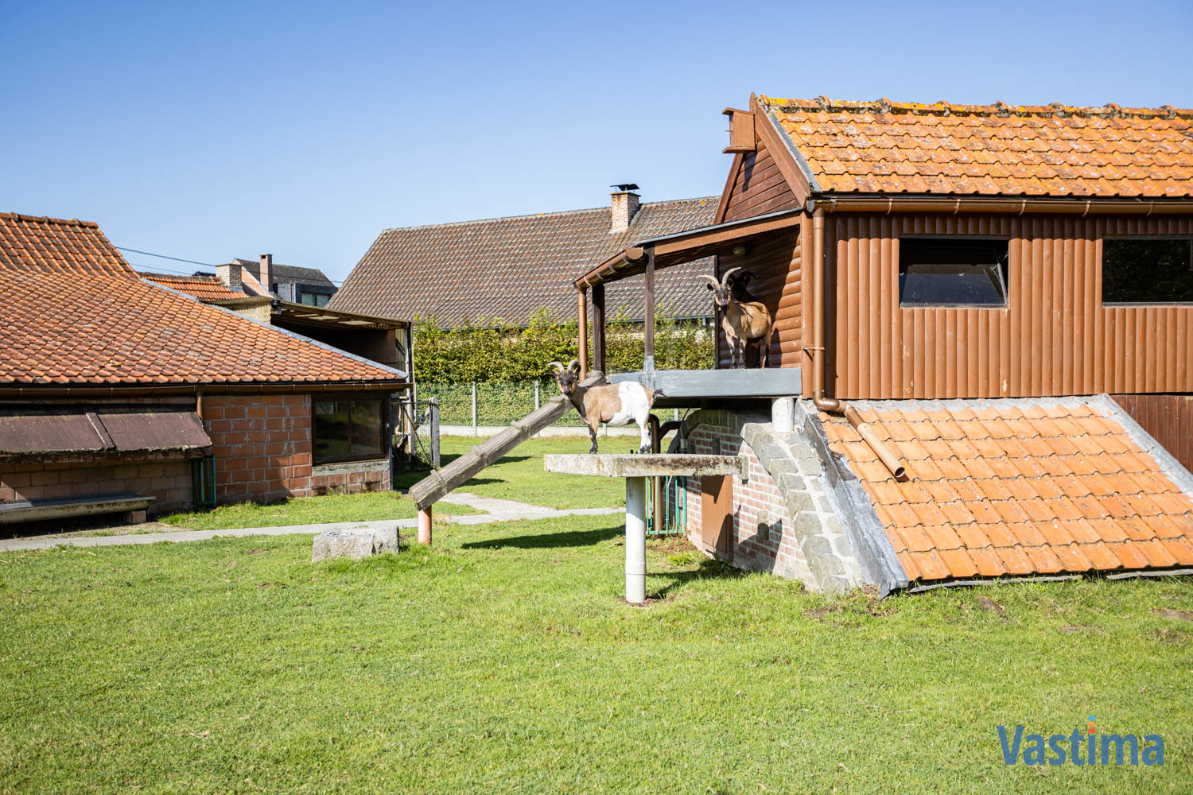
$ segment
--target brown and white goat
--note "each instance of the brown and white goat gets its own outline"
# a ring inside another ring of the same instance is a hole
[[[774,321],[770,310],[760,301],[742,300],[748,296],[739,285],[730,284],[729,277],[742,268],[736,267],[726,271],[719,282],[714,276],[706,275],[701,276],[709,281],[708,289],[712,291],[714,304],[721,313],[721,325],[730,349],[731,367],[745,368],[748,348],[753,345],[756,349],[759,366],[764,369],[767,364],[767,351]],[[752,275],[743,273],[744,278]]]
[[[597,453],[597,432],[601,423],[619,426],[636,423],[640,430],[640,454],[650,451],[649,418],[656,392],[636,382],[624,382],[586,387],[579,384],[578,363],[574,358],[565,368],[559,361],[549,363],[555,369],[557,382],[563,395],[570,401],[588,427],[591,441],[590,454]]]

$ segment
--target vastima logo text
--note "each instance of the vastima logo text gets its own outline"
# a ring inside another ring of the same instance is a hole
[[[1024,734],[1024,725],[1015,725],[1013,733],[1009,735],[1005,726],[997,725],[1004,761],[1008,766],[1016,764],[1022,759],[1023,764],[1041,766],[1045,765],[1058,766],[1068,763],[1077,766],[1092,765],[1138,765],[1141,760],[1144,765],[1164,765],[1164,742],[1162,736],[1155,734],[1144,735],[1142,742],[1136,734],[1097,734],[1095,717],[1090,715],[1084,732],[1076,727],[1070,735],[1054,734],[1046,738],[1039,734]]]

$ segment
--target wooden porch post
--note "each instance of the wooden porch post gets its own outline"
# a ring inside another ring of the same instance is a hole
[[[587,313],[586,292],[584,288],[579,288],[577,292],[578,334],[578,355],[581,381],[587,377],[588,367]]]
[[[645,309],[644,318],[645,346],[644,371],[651,374],[655,368],[654,358],[655,346],[655,255],[653,246],[647,250],[647,262],[645,270]]]
[[[605,288],[603,283],[593,284],[591,297],[593,312],[593,368],[607,375],[606,356],[606,343]]]

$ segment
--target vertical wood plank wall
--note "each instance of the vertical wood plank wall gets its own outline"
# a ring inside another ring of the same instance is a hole
[[[1149,394],[1117,394],[1112,397],[1136,422],[1188,469],[1193,470],[1193,395]]]
[[[1193,217],[1120,218],[975,215],[882,215],[830,214],[826,228],[827,275],[826,332],[835,396],[844,399],[996,397],[1193,391],[1193,306],[1103,306],[1101,302],[1101,252],[1103,235],[1193,234]],[[1009,238],[1008,306],[997,309],[898,307],[898,237],[926,234],[999,236]]]

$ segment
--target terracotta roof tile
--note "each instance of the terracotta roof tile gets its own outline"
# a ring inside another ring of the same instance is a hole
[[[1008,404],[925,410],[913,407],[867,411],[872,427],[895,440],[890,444],[904,457],[911,480],[898,483],[843,418],[821,414],[832,449],[843,455],[858,476],[909,578],[921,581],[1016,575],[1132,570],[1193,565],[1193,499],[1129,437],[1116,409],[1075,401],[1071,403],[1020,401]],[[940,438],[956,427],[965,438]],[[1005,427],[1016,436],[1000,438]]]
[[[968,105],[838,101],[822,97],[812,100],[762,97],[758,98],[798,149],[822,192],[940,193],[968,195],[1021,195],[1183,197],[1193,195],[1193,111],[1165,107],[1154,109],[1125,109],[1112,104],[1098,108],[1047,106]]]
[[[206,276],[197,274],[193,276],[177,276],[152,273],[142,273],[141,276],[147,280],[163,286],[192,296],[202,301],[219,301],[246,297],[245,293],[231,290],[214,276]]]
[[[329,308],[363,314],[406,318],[434,315],[445,328],[497,317],[513,323],[526,323],[539,308],[547,308],[563,319],[576,317],[574,278],[637,241],[712,225],[719,200],[717,196],[691,199],[642,203],[626,232],[611,234],[611,211],[609,207],[383,230],[329,303]],[[712,303],[699,274],[713,274],[711,257],[685,267],[660,270],[655,280],[659,311],[694,317],[712,316]],[[635,278],[606,285],[606,310],[610,318],[623,308],[631,320],[643,318],[643,281]]]
[[[75,273],[88,273],[123,277],[134,279],[138,276],[94,223],[0,212],[0,268],[28,272],[60,272],[65,269]]]
[[[37,385],[155,384],[401,381],[393,372],[139,280],[95,225],[0,216],[0,351],[0,384]]]

